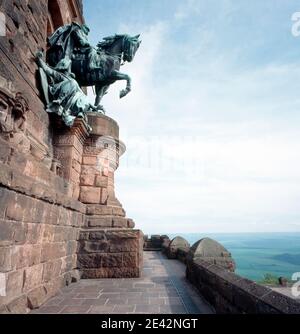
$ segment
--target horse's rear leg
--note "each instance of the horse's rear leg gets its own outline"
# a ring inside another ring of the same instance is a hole
[[[102,105],[100,105],[100,103],[103,97],[107,92],[109,86],[97,86],[96,84],[95,90],[96,88],[96,93],[95,106],[98,110],[102,110],[105,114],[105,111]]]

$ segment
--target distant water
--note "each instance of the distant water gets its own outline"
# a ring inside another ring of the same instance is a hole
[[[300,233],[268,233],[246,234],[242,234],[169,234],[169,237],[172,238],[179,235],[188,240],[191,245],[203,237],[209,237],[219,242],[230,251],[237,265],[237,274],[256,281],[260,281],[267,272],[278,277],[283,276],[291,279],[294,272],[300,272]]]

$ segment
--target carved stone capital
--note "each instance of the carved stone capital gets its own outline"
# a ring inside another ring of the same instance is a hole
[[[7,91],[7,89],[0,87],[0,136],[4,139],[13,144],[20,150],[24,153],[29,152],[31,147],[31,143],[26,133],[26,114],[30,111],[29,107],[28,102],[24,96],[19,92],[15,94]]]
[[[57,120],[56,125],[57,131],[55,135],[54,141],[54,145],[59,146],[63,146],[74,145],[74,142],[75,138],[79,141],[81,145],[82,145],[89,136],[89,127],[87,123],[83,120],[81,119],[76,119],[72,128],[69,128],[65,126],[61,120]]]

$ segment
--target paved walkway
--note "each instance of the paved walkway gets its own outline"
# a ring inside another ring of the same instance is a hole
[[[185,265],[176,260],[168,260],[159,252],[144,252],[144,270],[141,278],[131,279],[113,279],[83,280],[68,287],[62,289],[58,295],[50,300],[39,309],[32,311],[32,313],[41,314],[49,313],[62,314],[72,313],[79,314],[85,313],[96,314],[150,314],[203,314],[212,313],[212,310],[198,294],[191,284],[185,280]]]

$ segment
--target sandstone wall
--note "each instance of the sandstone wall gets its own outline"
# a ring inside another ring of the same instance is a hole
[[[63,286],[78,278],[77,268],[77,241],[79,237],[79,229],[84,223],[85,206],[72,198],[73,185],[59,175],[54,167],[53,146],[53,129],[40,94],[37,68],[34,58],[38,49],[46,50],[48,11],[48,0],[5,0],[0,2],[0,11],[6,15],[7,36],[0,38],[0,210],[0,312],[23,313],[38,306],[54,294]],[[68,17],[61,15],[62,23],[67,22]]]
[[[76,263],[76,241],[78,237],[78,229],[83,221],[83,207],[78,203],[65,201],[71,189],[69,185],[51,170],[53,154],[52,141],[52,129],[39,92],[39,83],[36,73],[37,69],[34,58],[38,49],[46,50],[48,7],[48,1],[26,1],[22,0],[10,1],[1,1],[0,10],[6,15],[7,37],[0,37],[0,163],[0,262],[1,288],[0,305],[4,305],[2,311],[25,313],[28,307],[36,307],[55,293],[63,285],[70,282]]]
[[[138,230],[133,230],[135,225],[132,219],[126,218],[126,213],[116,196],[114,186],[114,174],[119,165],[119,158],[125,151],[125,146],[119,139],[119,128],[117,123],[109,117],[102,115],[89,114],[88,118],[92,131],[84,143],[83,148],[80,179],[79,200],[86,204],[87,211],[84,225],[80,232],[78,254],[78,266],[83,278],[104,278],[139,277],[142,269],[142,256],[143,234]]]
[[[38,49],[46,50],[48,2],[44,0],[40,1],[32,0],[25,1],[21,0],[12,1],[8,0],[4,0],[0,5],[0,11],[6,15],[7,36],[0,38],[0,88],[4,89],[11,97],[15,97],[16,93],[21,92],[23,97],[30,102],[30,110],[27,114],[26,130],[31,144],[30,150],[41,159],[45,159],[52,154],[51,149],[51,136],[49,126],[49,118],[47,114],[44,110],[44,106],[40,96],[38,79],[36,73],[37,67],[35,63],[35,55]]]
[[[119,129],[117,123],[108,117],[91,115],[93,132],[89,135],[85,122],[77,120],[73,129],[65,128],[58,119],[49,118],[44,106],[35,58],[36,52],[40,49],[47,51],[46,37],[60,26],[75,21],[83,23],[82,0],[2,0],[0,4],[0,11],[5,14],[7,22],[7,36],[0,37],[0,313],[25,313],[30,309],[38,307],[57,292],[62,287],[80,278],[79,269],[85,278],[139,276],[142,265],[142,232],[133,230],[134,222],[127,218],[122,206],[115,196],[114,183],[114,173],[119,163],[119,157],[126,148],[119,140]],[[104,239],[106,247],[102,248]],[[80,257],[78,261],[78,249]]]
[[[143,243],[142,242],[143,234],[138,230],[119,229],[101,230],[85,230],[81,230],[79,243],[78,266],[81,270],[82,278],[111,278],[138,277],[141,275],[142,265],[142,255],[143,251],[142,247]]]
[[[79,234],[79,228],[83,225],[85,209],[84,205],[68,197],[68,184],[45,167],[42,163],[38,163],[34,157],[19,152],[10,144],[0,139],[0,183],[2,187],[0,191],[0,288],[1,292],[0,305],[7,305],[7,309],[11,312],[27,312],[27,307],[34,308],[40,306],[43,302],[54,294],[63,286],[78,278],[78,274],[75,270],[77,257],[76,253]]]
[[[40,84],[35,60],[35,56],[38,50],[47,51],[47,36],[60,26],[75,21],[83,23],[82,8],[82,0],[4,0],[0,2],[0,12],[5,13],[6,21],[7,35],[4,37],[0,37],[0,88],[4,89],[13,98],[19,91],[25,99],[30,102],[30,111],[27,115],[26,130],[31,145],[30,149],[32,153],[42,160],[48,159],[53,156],[52,141],[53,136],[52,132],[52,128],[49,124],[49,117],[44,108],[43,98],[40,93]]]

